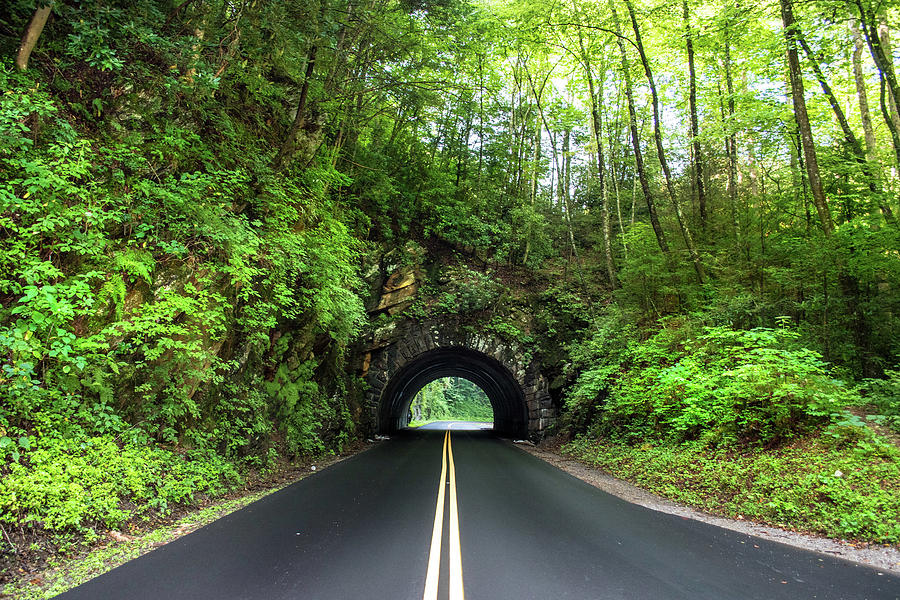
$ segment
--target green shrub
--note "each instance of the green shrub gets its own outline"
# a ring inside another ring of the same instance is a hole
[[[846,405],[855,401],[854,393],[832,377],[818,352],[796,346],[797,334],[785,329],[734,330],[723,327],[708,327],[695,335],[691,325],[672,321],[644,343],[631,342],[624,330],[608,326],[601,328],[590,343],[579,346],[573,356],[583,366],[566,402],[570,410],[596,414],[596,432],[619,436],[628,440],[670,440],[678,442],[700,439],[709,444],[751,443],[772,444],[786,441],[829,422]]]
[[[810,436],[773,449],[749,448],[740,453],[728,448],[715,449],[698,442],[677,445],[644,443],[635,445],[608,440],[598,441],[585,436],[568,445],[565,451],[661,495],[714,513],[842,538],[885,544],[900,544],[900,521],[885,516],[900,514],[900,450],[862,430],[859,442],[839,443],[831,436]]]
[[[886,370],[884,379],[866,379],[861,387],[865,398],[877,411],[877,415],[869,415],[875,420],[881,422],[900,434],[900,370]]]
[[[217,495],[241,482],[241,478],[232,465],[212,453],[177,454],[162,448],[119,442],[111,435],[84,437],[78,440],[38,437],[21,459],[6,464],[0,486],[0,520],[9,524],[37,525],[52,531],[74,530],[83,531],[95,527],[114,528],[153,509],[166,513],[173,505],[195,502],[201,494]]]

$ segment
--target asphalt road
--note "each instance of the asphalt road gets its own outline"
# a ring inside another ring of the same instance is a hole
[[[900,599],[900,577],[631,504],[598,490],[482,430],[452,431],[448,445],[443,430],[408,431],[367,451],[324,470],[58,597],[70,600],[336,599],[423,599],[431,563],[430,590],[439,598],[462,598],[458,591],[449,595],[455,581],[470,600],[549,599],[731,600],[736,599]],[[454,544],[459,550],[454,568]]]

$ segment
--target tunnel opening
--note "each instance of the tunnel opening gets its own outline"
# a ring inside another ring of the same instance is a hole
[[[408,427],[415,427],[445,421],[485,424],[492,426],[493,418],[493,408],[485,392],[473,382],[463,377],[456,376],[438,378],[424,385],[414,396],[409,408]]]
[[[493,430],[500,435],[508,437],[523,437],[527,436],[528,412],[524,396],[519,384],[509,370],[495,359],[480,352],[464,348],[440,348],[425,352],[410,361],[389,379],[382,393],[378,410],[378,429],[381,434],[392,434],[408,426],[410,415],[410,408],[418,392],[429,383],[447,377],[458,377],[470,381],[484,392],[491,405],[493,416]]]

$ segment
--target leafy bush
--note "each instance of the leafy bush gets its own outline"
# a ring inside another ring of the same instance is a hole
[[[580,346],[575,356],[585,366],[568,396],[568,405],[582,414],[591,410],[591,404],[603,399],[596,420],[597,432],[620,436],[628,440],[663,439],[679,442],[700,439],[709,444],[750,443],[772,444],[791,439],[831,420],[841,407],[854,401],[853,392],[831,376],[819,353],[794,345],[799,335],[786,329],[733,330],[723,327],[706,327],[700,335],[693,335],[690,328],[673,322],[643,343],[628,342],[617,329],[601,328],[589,344]]]
[[[464,314],[486,310],[495,304],[501,291],[501,285],[490,274],[480,272],[463,265],[456,268],[451,269],[444,275],[450,280],[437,295],[434,307],[434,312],[449,314]]]
[[[176,454],[166,449],[132,443],[119,444],[113,435],[100,435],[75,440],[38,437],[21,459],[7,464],[0,485],[0,520],[8,524],[38,525],[50,531],[83,530],[95,527],[118,527],[128,520],[154,509],[165,513],[175,504],[195,501],[200,494],[218,494],[240,483],[241,479],[234,466],[211,453]]]
[[[864,397],[876,410],[878,414],[870,416],[888,426],[900,434],[900,370],[886,370],[884,379],[868,379],[863,382],[861,388],[865,395]]]
[[[567,390],[565,401],[565,410],[561,417],[561,427],[574,434],[583,433],[597,416],[597,411],[601,403],[607,396],[609,391],[623,373],[637,343],[637,333],[634,325],[626,321],[618,311],[612,311],[596,320],[594,334],[585,340],[573,343],[569,350],[570,361],[565,369],[570,377],[576,377],[574,382]]]

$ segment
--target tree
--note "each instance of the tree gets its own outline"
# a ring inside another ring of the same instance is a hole
[[[672,182],[672,178],[662,141],[661,126],[659,112],[659,99],[651,68],[644,49],[632,1],[625,0],[635,36],[635,44],[650,87],[654,130],[654,137],[658,157],[664,176],[666,189],[671,203],[674,208],[679,226],[698,279],[701,284],[705,281],[705,273],[688,224],[686,220]]]
[[[47,0],[45,4],[41,4],[37,7],[24,32],[15,59],[15,67],[21,71],[27,70],[30,56],[47,22],[52,10],[52,2]]]
[[[699,122],[697,104],[696,74],[693,41],[693,35],[690,23],[690,12],[687,0],[682,0],[683,17],[685,33],[685,40],[688,63],[689,81],[689,107],[691,127],[692,147],[692,156],[694,172],[694,184],[697,196],[701,229],[705,231],[707,224],[707,204],[704,178],[703,157],[699,136]]]
[[[620,52],[622,71],[629,115],[629,127],[635,164],[642,192],[648,208],[650,221],[660,249],[664,254],[668,254],[669,249],[664,232],[660,224],[654,199],[649,185],[649,181],[641,149],[641,142],[639,133],[633,86],[625,42],[613,0],[609,0],[609,4],[614,26],[614,33]]]
[[[797,48],[798,33],[793,11],[792,0],[780,0],[784,34],[787,44],[787,57],[795,120],[799,130],[806,170],[814,204],[818,213],[821,226],[827,238],[833,234],[834,226],[822,184],[804,93],[804,86]]]
[[[599,183],[601,200],[601,217],[605,260],[608,280],[612,288],[617,285],[612,249],[609,206],[609,197],[602,137],[603,131],[600,112],[600,106],[603,94],[602,83],[599,92],[595,87],[590,55],[587,51],[585,46],[577,0],[573,0],[573,6],[576,24],[580,55],[588,85],[589,98],[591,109],[591,128],[596,149],[597,165],[597,174]]]

